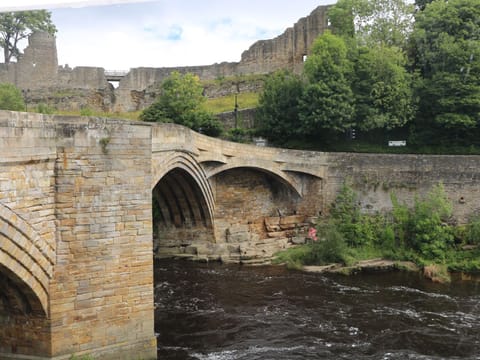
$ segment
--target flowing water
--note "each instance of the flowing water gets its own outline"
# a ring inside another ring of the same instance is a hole
[[[351,277],[305,273],[289,270],[278,266],[250,267],[231,265],[193,263],[184,261],[157,261],[155,275],[156,327],[159,359],[243,360],[272,359],[480,359],[480,279],[468,281],[455,281],[448,285],[434,284],[413,273],[397,272],[357,275]]]

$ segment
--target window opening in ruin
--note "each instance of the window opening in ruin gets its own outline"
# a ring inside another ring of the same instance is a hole
[[[108,81],[115,89],[118,88],[119,84],[120,81],[115,81],[109,80],[111,81]]]
[[[305,53],[302,58],[302,59],[304,63],[307,59],[308,57]]]

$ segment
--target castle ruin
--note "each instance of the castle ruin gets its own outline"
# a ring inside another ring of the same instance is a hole
[[[287,69],[299,73],[302,69],[305,56],[309,54],[312,43],[328,27],[327,10],[328,6],[319,6],[308,16],[300,19],[296,24],[274,39],[257,41],[247,50],[242,53],[240,62],[226,62],[203,66],[149,68],[143,67],[130,69],[128,73],[116,76],[115,80],[120,80],[117,89],[108,81],[112,79],[103,67],[76,67],[72,69],[67,66],[59,66],[58,63],[55,37],[47,33],[36,32],[30,36],[28,45],[23,54],[16,63],[0,64],[0,82],[13,84],[22,90],[27,105],[43,103],[61,110],[78,110],[85,108],[111,112],[127,112],[140,110],[150,105],[156,98],[159,84],[174,71],[182,73],[195,73],[202,81],[248,74],[266,74],[281,69]]]

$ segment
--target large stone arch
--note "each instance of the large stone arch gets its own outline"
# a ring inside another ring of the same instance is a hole
[[[214,196],[210,183],[207,179],[203,170],[190,153],[184,152],[173,152],[155,160],[153,166],[154,184],[152,190],[152,198],[154,237],[154,247],[158,256],[165,256],[171,252],[176,254],[184,252],[191,244],[201,242],[215,242],[214,225]]]
[[[24,292],[29,302],[29,306],[34,310],[41,310],[44,314],[48,316],[49,312],[48,292],[50,279],[52,278],[55,252],[47,242],[43,240],[33,228],[23,219],[6,206],[0,203],[0,240],[2,245],[0,248],[0,272],[8,278],[12,278],[12,274],[15,274],[15,281]],[[40,309],[37,308],[40,303]]]
[[[205,199],[208,212],[208,215],[212,222],[214,218],[213,216],[215,204],[213,191],[204,170],[191,154],[187,152],[171,152],[166,155],[162,152],[160,157],[154,153],[152,161],[152,180],[152,191],[155,187],[164,176],[175,169],[180,169],[186,172],[195,182],[198,185],[201,196]]]

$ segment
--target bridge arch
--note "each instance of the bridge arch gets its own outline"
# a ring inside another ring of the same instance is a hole
[[[213,222],[213,218],[215,204],[213,192],[210,184],[204,170],[191,154],[187,152],[173,152],[165,156],[163,152],[161,158],[154,153],[152,164],[153,167],[152,172],[153,173],[152,190],[153,190],[163,177],[174,169],[181,169],[193,179],[198,186],[198,189],[206,203],[206,207],[209,219]]]
[[[28,223],[5,205],[0,204],[0,240],[2,244],[0,248],[0,274],[13,284],[15,284],[14,288],[19,290],[24,296],[28,303],[24,305],[33,311],[42,313],[47,316],[49,312],[48,297],[49,282],[52,276],[55,255],[54,251]],[[18,303],[18,291],[8,292],[13,295],[8,299],[3,299],[7,302]]]
[[[169,154],[163,152],[161,157],[154,158],[153,165],[153,179],[152,198],[154,237],[154,247],[160,255],[172,247],[186,247],[195,241],[214,242],[214,195],[210,184],[203,170],[190,153],[177,151]]]

